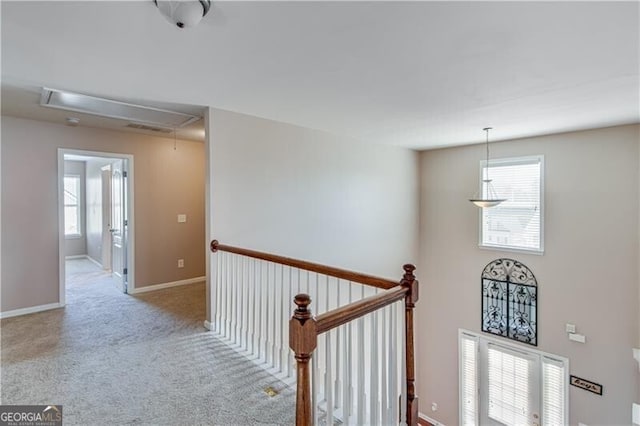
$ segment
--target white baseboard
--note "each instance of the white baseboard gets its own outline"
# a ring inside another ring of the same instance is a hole
[[[8,318],[18,316],[30,314],[48,310],[60,308],[65,306],[59,303],[52,303],[50,304],[40,305],[36,306],[18,309],[4,312],[0,312],[0,319]]]
[[[86,255],[86,259],[92,262],[98,266],[102,269],[103,269],[103,265],[99,262],[93,258],[88,255]]]
[[[75,255],[65,256],[65,260],[82,259],[89,257],[85,254],[81,254],[83,255]]]
[[[102,264],[88,255],[89,254],[82,254],[84,255],[79,255],[65,256],[65,260],[83,259],[87,259],[101,268],[102,268]]]
[[[146,286],[130,289],[129,294],[135,294],[164,289],[178,286],[192,284],[202,282],[206,280],[206,276],[201,276],[203,277],[198,277],[187,279],[171,282],[158,284],[154,285]]]
[[[207,330],[212,331],[214,330],[214,325],[213,323],[206,320],[204,322],[204,326]]]
[[[433,419],[426,415],[422,413],[420,413],[419,412],[418,417],[426,421],[435,426],[445,426],[444,424],[437,421],[438,420]]]

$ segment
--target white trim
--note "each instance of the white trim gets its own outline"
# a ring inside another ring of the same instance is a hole
[[[135,292],[135,226],[134,207],[135,203],[134,196],[134,156],[130,154],[95,151],[91,151],[75,149],[58,148],[58,225],[59,247],[59,305],[65,306],[65,279],[66,275],[65,261],[64,206],[63,200],[64,192],[63,180],[64,174],[64,154],[79,155],[90,157],[111,158],[125,160],[127,164],[126,168],[128,175],[126,192],[127,190],[128,223],[127,244],[128,292],[132,293]]]
[[[64,305],[57,303],[51,303],[49,304],[41,305],[24,308],[17,309],[9,311],[0,312],[0,319],[3,319],[18,316],[30,314],[45,311],[64,307]]]
[[[85,258],[95,264],[101,268],[103,268],[103,265],[99,262],[88,255],[86,255]]]
[[[206,276],[198,277],[187,279],[164,283],[146,286],[141,287],[133,289],[130,289],[129,294],[135,294],[164,289],[178,286],[191,284],[203,282],[206,280]]]
[[[82,254],[84,255],[75,255],[65,256],[65,260],[85,259],[93,263],[101,268],[104,266],[99,262],[91,257],[87,254]]]
[[[204,326],[207,330],[212,331],[213,331],[215,326],[214,325],[213,323],[206,320],[204,322]]]
[[[444,424],[420,412],[419,411],[418,416],[419,418],[426,421],[435,426],[445,426]]]
[[[81,255],[73,255],[65,256],[65,260],[86,259],[85,258],[89,257],[87,255],[83,254]]]

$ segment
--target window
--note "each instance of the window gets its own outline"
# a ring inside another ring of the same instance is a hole
[[[486,177],[488,172],[494,188],[498,196],[508,200],[495,207],[481,209],[480,247],[501,248],[538,252],[543,252],[543,156],[536,156],[491,160],[488,171],[486,161],[481,162],[481,181]]]
[[[65,236],[72,237],[77,236],[81,236],[81,220],[80,199],[81,183],[79,175],[64,175],[64,210]]]
[[[516,425],[537,423],[542,426],[568,424],[567,407],[568,360],[560,357],[502,342],[461,329],[459,335],[460,425]]]

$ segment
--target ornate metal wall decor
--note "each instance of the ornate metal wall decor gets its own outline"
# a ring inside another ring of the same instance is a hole
[[[521,342],[537,346],[537,282],[531,270],[523,264],[511,259],[502,258],[490,262],[484,269],[481,276],[482,294],[482,331],[506,337]]]

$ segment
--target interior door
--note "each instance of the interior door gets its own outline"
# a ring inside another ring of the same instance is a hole
[[[528,425],[537,426],[541,424],[540,415],[541,411],[540,394],[540,372],[538,355],[517,350],[493,343],[481,343],[480,347],[481,369],[481,382],[480,386],[481,406],[479,424],[491,426],[516,425]]]
[[[126,282],[127,269],[126,264],[126,241],[125,218],[125,180],[126,173],[123,160],[118,160],[112,164],[111,179],[111,226],[110,230],[111,236],[112,268],[113,274],[120,278],[123,293],[127,291]]]

